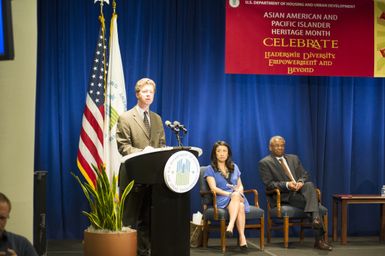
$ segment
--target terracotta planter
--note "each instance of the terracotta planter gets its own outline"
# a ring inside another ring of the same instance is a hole
[[[131,230],[120,232],[112,233],[114,232],[97,232],[85,230],[84,233],[84,242],[83,246],[84,250],[84,256],[105,256],[109,255],[118,256],[136,256],[137,246],[137,235],[136,230]]]

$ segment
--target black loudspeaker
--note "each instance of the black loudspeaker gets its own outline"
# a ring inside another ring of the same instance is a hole
[[[33,238],[33,244],[38,255],[43,256],[47,255],[47,250],[46,227],[46,187],[47,171],[35,171],[34,174],[34,215],[33,220],[34,224],[33,233],[34,237]]]

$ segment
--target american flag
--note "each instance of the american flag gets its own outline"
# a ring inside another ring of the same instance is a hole
[[[86,103],[83,115],[82,122],[77,159],[77,165],[83,175],[90,185],[95,186],[96,174],[93,169],[92,165],[99,167],[103,164],[103,135],[104,119],[105,85],[107,69],[106,68],[106,42],[104,34],[104,24],[102,24],[100,30],[90,77],[86,99]]]

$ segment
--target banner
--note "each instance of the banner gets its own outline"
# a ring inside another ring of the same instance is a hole
[[[111,19],[110,32],[108,76],[107,80],[106,99],[105,124],[104,131],[105,140],[104,149],[104,159],[106,166],[106,172],[111,182],[113,180],[113,176],[118,176],[121,160],[121,156],[118,150],[116,138],[116,134],[117,122],[120,115],[126,111],[127,105],[124,74],[119,43],[117,23],[117,14],[114,13]]]
[[[366,76],[385,77],[385,4],[379,1],[367,0],[325,0],[321,1],[289,0],[273,0],[267,1],[245,0],[226,0],[226,41],[225,72],[232,74],[263,74],[286,75],[329,76]]]

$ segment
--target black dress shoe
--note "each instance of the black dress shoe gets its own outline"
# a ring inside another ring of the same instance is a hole
[[[240,248],[242,252],[245,252],[249,249],[248,248],[247,244],[240,246]]]
[[[331,245],[323,240],[319,240],[315,242],[314,247],[314,248],[322,250],[325,250],[332,251],[332,249],[333,249]]]
[[[228,239],[229,238],[233,237],[233,232],[229,230],[226,230],[225,235]]]
[[[312,227],[315,229],[320,229],[322,228],[322,224],[320,219],[321,218],[317,217],[313,219],[312,223]]]

